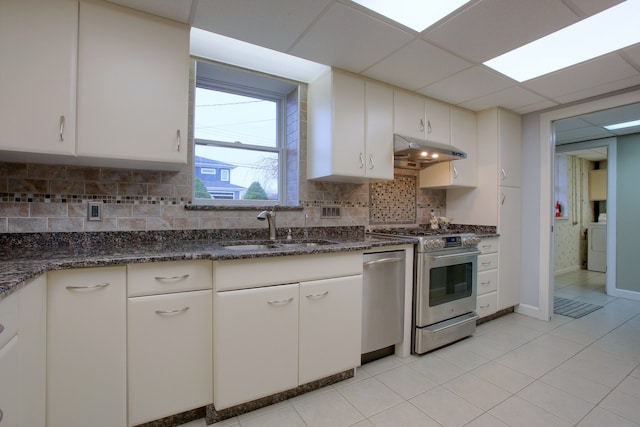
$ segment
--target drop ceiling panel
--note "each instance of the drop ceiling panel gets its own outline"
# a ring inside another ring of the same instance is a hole
[[[478,66],[474,66],[428,86],[418,90],[419,93],[454,104],[458,104],[488,95],[494,92],[500,91],[515,85],[513,82],[497,74]]]
[[[623,2],[625,0],[571,0],[578,8],[586,14],[586,16],[590,16],[596,13],[600,12],[616,5]]]
[[[573,66],[523,83],[523,86],[550,98],[557,100],[564,96],[589,89],[595,88],[602,85],[638,75],[638,72],[617,54],[609,54],[584,63]]]
[[[636,69],[640,70],[640,44],[636,44],[631,47],[627,48],[622,51],[626,57],[627,58],[629,59],[636,68]]]
[[[262,46],[285,52],[305,30],[322,12],[332,0],[272,0],[268,1],[234,0],[217,0],[215,1],[198,1],[193,21],[193,26]]]
[[[459,58],[433,46],[421,39],[417,39],[398,50],[388,57],[363,72],[366,76],[393,84],[413,91],[430,84],[471,66],[471,64]]]
[[[640,75],[636,75],[628,78],[606,83],[601,85],[590,87],[586,87],[585,89],[566,95],[557,97],[556,101],[563,104],[581,100],[592,97],[606,94],[620,90],[640,85]]]
[[[427,40],[472,62],[480,63],[576,22],[579,18],[564,4],[558,0],[481,0],[469,8],[436,26],[433,30],[429,30],[421,36]]]
[[[613,136],[614,135],[604,129],[590,126],[591,127],[584,127],[562,131],[556,131],[555,140],[557,145],[575,142],[604,138]]]
[[[598,126],[601,126],[637,120],[640,120],[640,104],[630,104],[632,105],[623,106],[588,114],[582,115],[581,119],[590,124]]]
[[[339,67],[354,72],[359,73],[390,54],[397,49],[411,41],[414,37],[405,31],[383,22],[340,3],[334,3],[322,17],[318,19],[288,53],[328,65]]]
[[[462,107],[476,111],[481,110],[495,106],[500,106],[517,112],[518,108],[537,103],[544,103],[546,100],[538,95],[527,90],[516,86],[515,86],[469,101],[458,104]]]
[[[192,2],[192,0],[108,0],[112,3],[118,4],[159,16],[181,22],[185,23],[189,23],[189,19]]]

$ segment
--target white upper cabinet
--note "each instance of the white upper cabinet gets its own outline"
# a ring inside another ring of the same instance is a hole
[[[392,90],[373,84],[356,76],[332,69],[315,80],[308,87],[308,120],[309,128],[308,151],[308,178],[321,180],[341,182],[364,182],[372,180],[393,180]]]
[[[370,81],[365,81],[365,108],[366,130],[365,139],[366,167],[365,176],[372,180],[393,180],[393,91],[390,87],[378,84]]]
[[[425,117],[425,98],[421,96],[399,90],[394,90],[394,133],[410,137],[425,139],[426,126]]]
[[[130,9],[104,2],[82,1],[80,5],[78,56],[78,156],[102,159],[115,159],[114,166],[139,166],[139,160],[169,164],[187,164],[187,132],[189,53],[189,29],[188,25],[141,13]]]
[[[451,126],[451,145],[467,153],[467,158],[448,162],[437,163],[427,167],[420,171],[419,178],[420,188],[440,188],[473,187],[477,187],[477,153],[476,116],[474,112],[455,108],[450,108]]]
[[[521,187],[522,140],[521,121],[520,115],[510,111],[502,109],[498,109],[498,133],[500,157],[500,177],[499,186]]]
[[[20,153],[71,155],[75,154],[76,102],[76,63],[78,16],[78,0],[0,0],[0,55],[3,59],[0,65],[0,149],[7,152],[2,154],[2,159],[19,161],[23,158]]]
[[[450,109],[449,105],[441,102],[430,99],[425,99],[425,139],[444,144],[451,144],[451,128]]]

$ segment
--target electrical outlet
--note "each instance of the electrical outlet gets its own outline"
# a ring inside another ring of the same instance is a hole
[[[102,203],[100,202],[89,202],[88,205],[87,220],[90,221],[101,221],[102,217]]]

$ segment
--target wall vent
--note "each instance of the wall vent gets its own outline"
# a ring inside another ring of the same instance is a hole
[[[323,206],[322,209],[321,217],[324,218],[340,218],[341,216],[341,210],[340,206]]]

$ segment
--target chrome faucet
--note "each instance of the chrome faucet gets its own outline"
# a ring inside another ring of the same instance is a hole
[[[304,239],[308,239],[309,237],[307,226],[308,215],[306,212],[304,215],[304,235],[303,233]]]
[[[275,218],[276,214],[274,210],[268,211],[266,210],[261,212],[257,215],[257,219],[261,221],[267,220],[269,229],[269,240],[276,240],[276,227]]]

